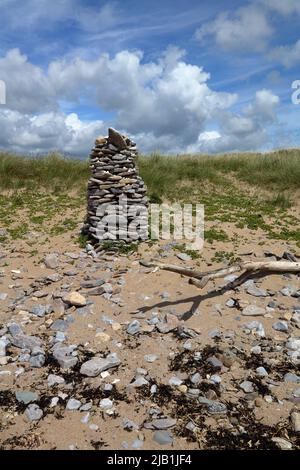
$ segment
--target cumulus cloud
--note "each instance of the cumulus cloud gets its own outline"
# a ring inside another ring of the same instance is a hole
[[[250,5],[238,9],[235,13],[225,12],[218,15],[214,21],[205,24],[198,29],[195,34],[196,37],[200,42],[208,36],[212,36],[218,46],[225,50],[230,51],[234,50],[247,51],[252,50],[261,51],[265,49],[269,40],[273,33],[273,28],[269,23],[264,11],[260,8],[254,5]]]
[[[30,63],[27,57],[21,53],[18,49],[12,49],[2,58],[0,58],[0,78],[6,83],[7,97],[7,105],[11,110],[15,110],[26,113],[32,113],[41,111],[54,110],[57,106],[55,99],[55,91],[47,77],[40,68]]]
[[[106,129],[103,121],[82,122],[76,114],[65,115],[62,113],[57,113],[51,112],[33,116],[10,110],[0,110],[0,148],[5,148],[15,152],[45,153],[51,150],[57,150],[76,155],[87,155],[87,144],[90,145],[99,133],[105,133]]]
[[[145,62],[141,51],[132,52],[124,50],[111,57],[104,53],[95,60],[69,59],[52,61],[46,71],[32,64],[17,50],[10,51],[0,61],[0,75],[8,82],[7,106],[0,109],[0,147],[20,151],[44,152],[55,149],[74,154],[86,154],[97,134],[106,134],[108,123],[113,125],[134,138],[143,152],[159,150],[169,153],[178,153],[186,151],[222,151],[257,147],[267,136],[264,125],[274,122],[278,98],[267,90],[258,91],[252,104],[247,107],[240,116],[229,111],[238,99],[236,94],[213,91],[209,85],[210,74],[201,67],[190,64],[184,59],[184,51],[172,46],[156,61]],[[59,107],[61,100],[79,105],[83,98],[87,104],[94,105],[113,114],[109,123],[98,120],[82,120],[75,114],[64,114]],[[215,122],[219,130],[206,131]]]
[[[300,14],[300,4],[299,0],[258,0],[259,3],[263,4],[269,8],[278,12],[285,15],[293,14],[295,13]]]
[[[291,68],[299,64],[300,60],[300,39],[295,44],[283,46],[278,47],[273,49],[269,54],[269,58],[278,62],[285,66],[287,68]]]
[[[253,150],[267,143],[268,135],[265,125],[274,123],[277,119],[276,114],[276,108],[279,104],[279,97],[275,95],[269,90],[264,89],[257,92],[252,103],[244,109],[242,114],[239,115],[226,111],[221,114],[218,122],[219,126],[218,130],[203,132],[199,134],[197,141],[189,146],[187,150],[189,153],[200,152],[213,152],[240,151]]]

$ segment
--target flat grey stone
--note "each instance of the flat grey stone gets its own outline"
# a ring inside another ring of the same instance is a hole
[[[297,375],[293,373],[286,373],[284,376],[284,381],[287,383],[291,382],[294,383],[299,383],[300,381],[300,376]]]
[[[253,321],[249,323],[248,323],[245,325],[247,329],[248,329],[252,332],[255,332],[258,336],[263,337],[265,337],[265,332],[264,327],[262,323],[257,321]]]
[[[71,399],[68,400],[66,407],[67,410],[78,410],[80,408],[81,404],[81,402],[79,400],[71,398]]]
[[[299,398],[300,398],[300,387],[297,388],[292,391],[294,392],[292,392],[294,397]]]
[[[86,376],[93,377],[97,376],[102,372],[109,369],[119,366],[121,362],[116,353],[111,353],[105,358],[100,358],[96,357],[82,364],[80,371],[81,374]]]
[[[191,256],[187,255],[189,254],[183,253],[177,253],[176,255],[178,259],[179,259],[183,261],[189,261],[191,260]]]
[[[56,359],[62,369],[66,369],[74,367],[77,363],[78,361],[77,357],[71,355],[74,350],[74,348],[69,346],[60,346],[59,342],[57,344],[58,347],[54,348],[53,353],[54,358]]]
[[[247,381],[244,381],[239,385],[242,390],[246,393],[251,393],[255,391],[253,385],[253,383],[249,381],[245,380]]]
[[[45,256],[44,260],[44,264],[45,264],[47,268],[52,269],[56,269],[59,265],[59,259],[57,254],[49,254]]]
[[[52,306],[39,304],[34,306],[30,309],[30,313],[31,313],[39,317],[43,317],[53,309],[50,307]]]
[[[85,411],[83,412],[87,411],[91,410],[91,409],[93,405],[90,401],[89,403],[84,404],[80,406],[80,411]]]
[[[198,372],[194,374],[193,374],[191,378],[190,377],[191,382],[195,385],[198,385],[201,381],[201,376]]]
[[[68,329],[69,325],[65,320],[59,319],[55,321],[54,322],[51,326],[51,330],[56,331],[64,332]]]
[[[261,366],[256,368],[256,373],[261,377],[262,377],[268,376],[268,373],[264,367]]]
[[[23,334],[18,334],[14,335],[11,341],[13,345],[21,349],[26,349],[30,350],[30,351],[36,347],[40,347],[42,343],[40,339],[36,337]]]
[[[173,442],[173,438],[172,434],[167,431],[155,431],[153,436],[153,440],[157,443],[161,445],[165,445],[172,444]]]
[[[57,331],[56,334],[55,338],[55,342],[64,342],[66,340],[66,336],[63,332],[59,331]]]
[[[81,288],[93,288],[102,286],[106,282],[102,279],[91,279],[93,280],[84,281],[80,283]]]
[[[113,401],[108,398],[107,398],[100,400],[100,401],[99,405],[101,409],[106,410],[108,410],[112,408],[113,406]]]
[[[148,354],[150,355],[145,355],[144,358],[145,361],[150,363],[155,362],[158,357],[157,356],[153,354]]]
[[[139,439],[135,439],[132,444],[132,448],[135,449],[139,449],[144,445],[144,441]]]
[[[221,369],[223,367],[223,363],[217,358],[215,356],[211,356],[205,361],[209,364],[214,368],[219,369]]]
[[[214,402],[208,405],[207,409],[210,415],[211,414],[226,414],[227,412],[227,407],[225,404],[215,401]]]
[[[137,377],[133,382],[129,384],[129,387],[139,388],[145,386],[145,385],[149,385],[149,383],[144,377],[140,376],[141,377]]]
[[[43,412],[39,407],[39,406],[35,404],[30,404],[26,409],[25,411],[25,415],[30,422],[34,421],[38,421],[42,418],[43,414]]]
[[[139,321],[137,320],[133,320],[129,325],[126,331],[127,331],[128,334],[133,335],[137,334],[140,330],[140,326],[141,326]]]
[[[266,297],[268,295],[266,291],[257,287],[253,284],[249,286],[248,287],[246,290],[247,293],[253,296],[258,297]]]
[[[10,333],[14,338],[15,335],[22,334],[23,334],[23,331],[20,325],[16,323],[11,323],[8,327],[8,329]]]
[[[180,386],[183,382],[182,380],[177,377],[174,376],[169,379],[169,385],[174,386]]]
[[[31,367],[36,368],[42,368],[45,363],[45,358],[44,354],[36,354],[38,355],[31,356],[29,360],[29,363]]]
[[[53,387],[55,385],[59,385],[64,383],[65,381],[63,377],[53,374],[49,374],[47,380],[47,384],[49,388]]]
[[[139,427],[136,423],[125,417],[124,419],[123,417],[122,423],[123,429],[131,431],[134,430],[138,430],[139,428]]]
[[[261,316],[265,315],[266,312],[264,308],[254,305],[249,305],[243,309],[242,314],[242,315],[247,316]]]
[[[151,424],[154,428],[158,430],[162,430],[170,428],[175,426],[177,422],[177,420],[176,419],[168,418],[162,418],[160,419],[156,419],[151,422]]]
[[[287,322],[282,320],[278,320],[280,321],[275,322],[272,326],[273,329],[277,331],[288,332],[289,328],[289,326]]]
[[[19,403],[27,404],[32,403],[38,400],[39,399],[39,395],[37,393],[28,391],[18,391],[15,393],[16,399]]]

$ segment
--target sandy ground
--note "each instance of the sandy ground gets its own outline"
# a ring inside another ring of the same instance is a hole
[[[296,244],[266,239],[262,232],[236,228],[228,224],[221,226],[235,241],[206,243],[200,258],[183,262],[177,258],[178,252],[164,242],[140,245],[138,252],[127,256],[107,255],[93,259],[75,242],[74,233],[65,234],[48,240],[36,238],[35,255],[25,241],[9,241],[0,245],[0,292],[8,294],[6,300],[0,300],[0,335],[9,339],[11,333],[5,329],[12,323],[20,324],[24,333],[41,338],[46,362],[40,367],[31,367],[28,361],[20,359],[21,349],[11,345],[7,346],[6,356],[0,357],[0,448],[5,449],[148,449],[269,448],[299,446],[299,437],[290,415],[299,412],[299,377],[290,382],[283,379],[286,373],[299,374],[299,364],[296,357],[290,358],[286,344],[289,338],[299,338],[299,303],[300,277],[294,274],[279,274],[256,278],[254,286],[265,291],[267,296],[257,297],[246,292],[247,284],[232,290],[218,290],[226,283],[223,279],[210,283],[201,291],[188,283],[188,278],[173,273],[142,267],[138,261],[156,258],[163,262],[204,270],[220,266],[211,260],[217,251],[232,252],[243,260],[266,260],[266,254],[281,257],[285,251],[300,256],[300,251]],[[52,356],[52,349],[56,334],[51,328],[56,319],[69,320],[64,343],[77,346],[78,364],[70,370],[62,369]],[[117,353],[120,365],[94,377],[86,377],[80,373],[80,365],[93,357],[104,357],[109,353]],[[16,399],[16,391],[31,391],[39,394],[35,402],[44,414],[39,420],[29,422],[25,412],[27,406]],[[103,279],[112,287],[112,294],[93,295],[79,285],[86,279]],[[61,299],[66,292],[80,291],[88,302],[87,313],[67,304],[62,305]],[[226,412],[212,413],[205,404],[199,402],[198,396],[226,405]],[[173,325],[169,332],[162,332],[147,322],[157,316],[162,324],[167,316]],[[54,311],[40,318],[29,312],[37,304],[51,304]],[[67,410],[66,406],[70,397],[79,400],[81,405],[91,403],[89,411]],[[262,316],[243,316],[243,309],[250,304],[265,308]],[[43,261],[46,255],[57,252],[59,261],[55,269],[48,269]],[[266,335],[262,338],[245,326],[254,321],[261,322]],[[47,379],[50,373],[65,378],[64,383],[48,388]],[[134,320],[140,321],[139,331],[134,336],[127,332],[128,325]],[[108,397],[114,406],[108,412],[102,410],[99,402]],[[272,326],[281,319],[287,323],[288,331],[277,331]],[[239,386],[244,381],[251,381],[254,390],[247,393]],[[136,388],[130,385],[138,377],[144,377],[146,384]],[[281,289],[293,286],[294,295],[283,295]],[[59,280],[52,282],[46,279],[50,274],[61,274]],[[211,365],[208,360],[211,356],[220,360],[221,366]],[[132,430],[124,429],[124,418],[133,422]],[[181,385],[170,385],[169,380],[174,376],[181,380]],[[268,375],[261,378],[256,369],[264,366]],[[153,423],[160,427],[164,418],[168,419],[166,429],[158,430]],[[199,383],[192,383],[191,378],[197,371],[200,375]],[[261,346],[261,354],[255,354],[250,349],[256,346]],[[156,355],[154,362],[146,362],[145,355]],[[225,304],[230,298],[236,300],[233,308]],[[59,397],[56,406],[49,406],[53,397]],[[156,440],[167,439],[167,444],[161,444]],[[156,384],[156,393],[150,387]]]

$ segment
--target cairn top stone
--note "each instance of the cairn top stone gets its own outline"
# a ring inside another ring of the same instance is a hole
[[[113,128],[109,128],[108,131],[109,135],[108,138],[109,142],[119,149],[121,150],[126,148],[127,146],[125,138],[117,131]]]

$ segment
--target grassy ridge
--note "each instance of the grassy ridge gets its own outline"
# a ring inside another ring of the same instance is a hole
[[[56,153],[53,153],[41,158],[28,158],[7,153],[0,153],[0,189],[25,188],[29,189],[42,188],[50,188],[55,191],[60,191],[73,188],[81,187],[86,184],[89,177],[89,170],[87,161],[83,161],[64,157]]]
[[[151,202],[160,202],[165,200],[204,204],[206,222],[219,220],[220,226],[206,229],[205,236],[207,241],[231,241],[223,224],[230,223],[239,229],[261,230],[268,238],[294,241],[300,247],[300,221],[293,207],[297,202],[296,190],[300,188],[300,150],[289,150],[263,154],[238,154],[214,156],[197,155],[172,157],[157,155],[139,157],[140,172],[148,187]],[[86,207],[86,187],[90,173],[88,161],[65,158],[57,154],[51,154],[42,158],[28,158],[0,152],[0,227],[7,229],[11,238],[23,238],[31,227],[50,236],[72,231],[82,223]]]
[[[281,150],[267,154],[243,153],[214,156],[202,155],[170,157],[154,154],[148,157],[143,156],[139,158],[140,171],[151,191],[161,196],[167,196],[171,189],[175,187],[180,181],[189,181],[196,184],[206,181],[216,184],[225,184],[227,175],[231,175],[254,186],[268,189],[275,192],[300,189],[300,150]],[[70,158],[66,158],[54,153],[42,158],[27,158],[7,153],[0,153],[0,189],[16,188],[41,186],[54,188],[58,185],[63,185],[63,189],[68,189],[86,184],[89,174],[88,162]]]

